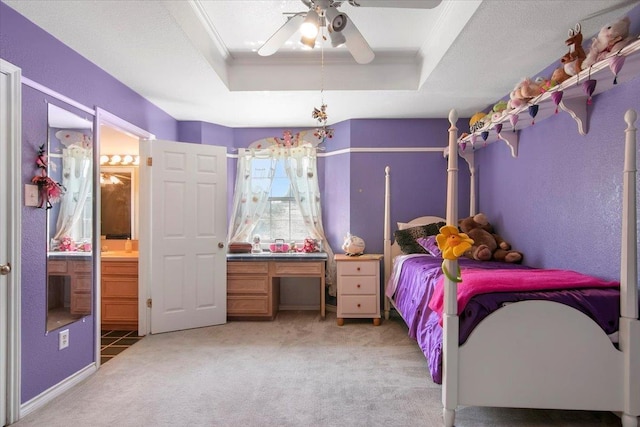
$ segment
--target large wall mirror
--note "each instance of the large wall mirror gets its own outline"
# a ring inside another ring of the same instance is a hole
[[[102,244],[109,249],[122,247],[122,242],[110,242],[108,241],[132,239],[135,243],[138,239],[138,175],[139,169],[138,138],[114,126],[100,123],[100,206],[101,216],[100,231]]]
[[[93,153],[93,123],[91,119],[83,118],[49,103],[48,110],[48,172],[50,177],[63,186],[64,193],[59,201],[55,203],[48,209],[47,228],[47,317],[46,331],[50,331],[66,325],[92,313],[93,261],[94,176],[93,171],[94,158]]]
[[[136,169],[133,167],[117,166],[109,166],[101,165],[100,170],[101,214],[101,236],[107,239],[136,239],[135,221],[136,175]]]

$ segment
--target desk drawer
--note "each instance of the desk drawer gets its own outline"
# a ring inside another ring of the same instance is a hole
[[[338,285],[338,291],[341,295],[350,294],[371,294],[375,295],[377,293],[378,279],[374,276],[343,276],[339,278]]]
[[[233,296],[227,295],[227,313],[229,317],[235,315],[239,316],[262,315],[260,316],[270,315],[269,297],[265,296],[264,297],[258,296],[247,296],[235,295]]]
[[[227,293],[253,293],[268,294],[269,290],[269,282],[268,277],[236,276],[228,276],[227,283]]]
[[[378,314],[377,300],[378,302],[377,295],[341,295],[338,301],[337,314],[338,317],[368,317]]]
[[[269,270],[268,262],[259,262],[249,261],[245,262],[237,261],[231,262],[227,261],[227,274],[263,274],[267,275]]]
[[[371,275],[372,276],[376,275],[380,265],[379,261],[372,262],[370,261],[350,261],[348,262],[339,262],[338,267],[337,274],[340,276],[352,276],[356,275],[360,276],[363,275],[367,276]]]
[[[271,275],[280,277],[289,276],[317,276],[322,274],[324,270],[324,262],[286,262],[274,262],[272,266],[273,270]]]

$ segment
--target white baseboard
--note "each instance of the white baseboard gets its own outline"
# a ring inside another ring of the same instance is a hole
[[[44,406],[51,401],[64,393],[82,381],[89,377],[97,371],[97,367],[95,363],[92,363],[84,368],[38,395],[27,402],[21,405],[20,409],[19,420],[30,413]]]

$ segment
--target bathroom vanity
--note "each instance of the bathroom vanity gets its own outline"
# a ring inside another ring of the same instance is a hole
[[[104,331],[108,329],[119,330],[138,330],[138,252],[111,251],[102,253],[101,258],[101,327]]]

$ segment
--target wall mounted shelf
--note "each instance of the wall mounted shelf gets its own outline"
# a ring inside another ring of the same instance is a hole
[[[596,85],[591,97],[595,96],[633,79],[640,75],[640,38],[634,41],[616,53],[594,64],[588,69],[584,70],[548,91],[530,100],[527,104],[517,108],[505,111],[502,115],[484,126],[480,129],[458,141],[460,151],[475,150],[485,145],[498,141],[504,141],[509,147],[514,158],[518,156],[519,131],[534,125],[547,118],[563,111],[568,113],[576,121],[578,130],[581,135],[586,135],[589,130],[589,96],[583,87],[583,83],[590,79],[595,80]],[[624,57],[624,64],[616,77],[610,67],[611,59],[616,56]],[[559,91],[563,93],[561,101],[557,104],[554,102],[552,94]],[[538,112],[532,117],[529,108],[535,105]]]

